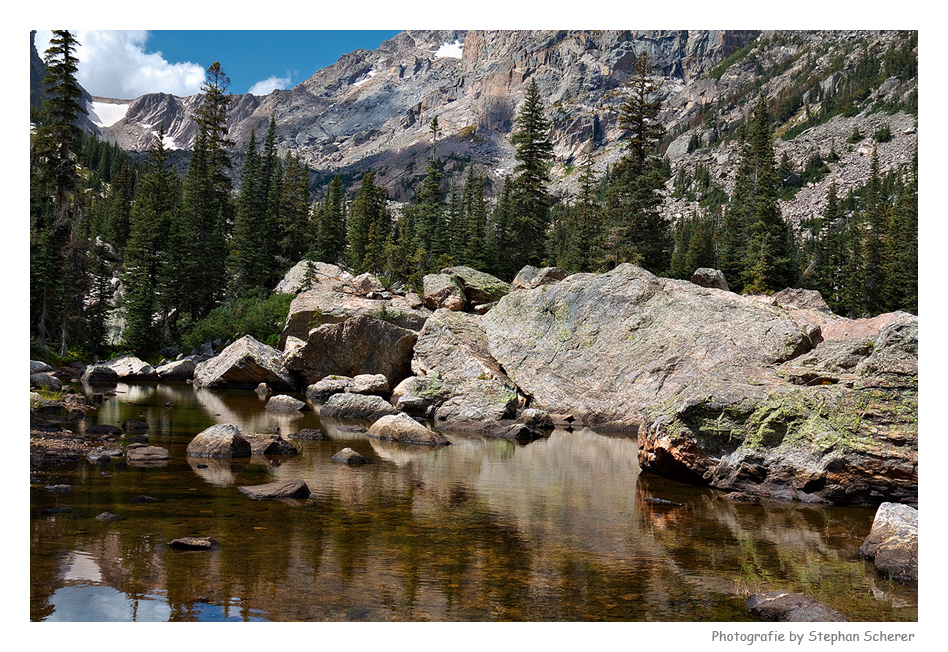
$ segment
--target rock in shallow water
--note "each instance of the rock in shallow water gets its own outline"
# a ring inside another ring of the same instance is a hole
[[[753,615],[764,621],[779,622],[849,622],[846,617],[802,593],[793,593],[777,591],[768,591],[752,595],[744,602]]]
[[[256,500],[274,499],[295,498],[307,498],[310,494],[310,490],[304,481],[300,480],[284,480],[260,485],[250,486],[239,486],[238,490],[249,497]]]
[[[368,461],[363,456],[352,449],[347,447],[331,456],[331,459],[336,462],[347,464],[364,464]]]
[[[870,533],[858,551],[861,556],[873,560],[877,570],[885,576],[900,582],[910,584],[918,582],[918,510],[908,505],[891,503],[882,503],[876,512]]]
[[[394,441],[399,443],[432,446],[440,446],[449,445],[450,441],[438,433],[422,425],[404,413],[384,416],[376,421],[369,429],[366,436],[377,439]]]
[[[192,457],[227,458],[246,457],[251,456],[251,445],[246,439],[242,437],[236,425],[230,424],[217,424],[206,429],[194,437],[187,447],[187,456]]]

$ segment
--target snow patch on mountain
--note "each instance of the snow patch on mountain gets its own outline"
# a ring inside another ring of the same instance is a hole
[[[461,58],[463,50],[463,42],[457,40],[452,43],[444,43],[434,54],[435,58]]]
[[[352,84],[353,87],[357,87],[367,82],[379,72],[375,70],[370,70],[365,77],[357,81]]]
[[[99,127],[110,127],[126,116],[128,110],[130,105],[94,101],[92,102],[87,102],[87,107],[88,116],[92,123]]]

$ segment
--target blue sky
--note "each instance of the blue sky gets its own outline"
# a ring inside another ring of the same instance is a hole
[[[397,34],[399,30],[154,30],[74,30],[80,45],[77,51],[79,62],[78,80],[92,95],[130,100],[148,92],[164,92],[180,95],[189,95],[199,92],[205,69],[218,60],[231,81],[230,92],[266,94],[277,88],[291,88],[309,77],[316,71],[336,61],[341,55],[359,48],[374,49],[385,40]],[[49,31],[37,31],[36,45],[41,58],[48,43]]]

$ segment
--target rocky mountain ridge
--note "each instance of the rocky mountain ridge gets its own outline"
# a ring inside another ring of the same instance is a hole
[[[576,190],[583,153],[592,147],[595,169],[601,172],[622,155],[623,141],[617,118],[622,86],[633,76],[635,56],[646,51],[656,77],[673,176],[681,168],[692,171],[700,164],[707,167],[713,180],[729,190],[739,156],[737,130],[761,93],[774,103],[785,102],[813,79],[819,82],[803,96],[805,101],[780,128],[778,135],[820,108],[820,100],[840,92],[865,52],[877,57],[906,42],[905,32],[827,31],[804,32],[675,30],[657,31],[411,31],[401,32],[373,51],[356,49],[291,89],[275,91],[266,96],[234,95],[229,122],[238,157],[253,130],[264,132],[271,115],[276,119],[278,148],[297,153],[312,170],[317,193],[331,174],[340,174],[353,185],[365,170],[373,170],[393,201],[405,201],[413,195],[427,158],[434,149],[449,175],[458,174],[472,160],[496,190],[515,165],[509,138],[524,91],[531,80],[538,82],[552,124],[554,193],[564,198]],[[845,143],[855,128],[868,136],[884,123],[891,125],[892,140],[878,145],[882,172],[910,161],[917,139],[916,117],[903,112],[887,113],[867,109],[834,118],[775,145],[778,158],[786,153],[797,170],[814,154],[828,155],[832,147],[841,157],[822,180],[783,203],[784,213],[796,222],[820,212],[827,185],[834,180],[844,191],[867,176],[872,143]],[[145,151],[159,122],[165,122],[168,147],[188,150],[197,131],[191,116],[200,98],[154,93],[128,101],[93,97],[90,106],[111,117],[90,116],[101,136],[131,151]],[[917,90],[917,79],[891,79],[872,91],[868,99],[905,98]],[[665,212],[673,217],[697,210],[697,203],[673,198],[670,180]],[[431,143],[430,121],[438,116],[442,136]]]

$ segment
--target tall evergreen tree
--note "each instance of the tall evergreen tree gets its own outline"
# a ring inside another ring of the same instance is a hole
[[[335,263],[340,262],[346,243],[346,228],[345,205],[342,192],[342,183],[340,178],[337,174],[328,186],[324,200],[314,206],[313,221],[316,233],[314,243],[315,255],[317,260],[329,263]]]
[[[553,158],[553,146],[549,135],[551,124],[546,117],[538,86],[534,78],[528,88],[517,117],[515,129],[511,137],[511,142],[515,147],[515,177],[513,181],[512,192],[516,210],[507,215],[507,231],[510,238],[504,254],[512,257],[512,267],[519,268],[526,264],[540,265],[545,253],[546,231],[550,223],[549,164]]]
[[[288,153],[284,156],[282,186],[280,190],[280,215],[277,223],[280,236],[276,253],[288,262],[299,261],[310,247],[312,243],[309,219],[310,193],[308,168],[296,155]],[[271,268],[273,268],[271,255]]]
[[[378,272],[383,265],[384,249],[390,227],[387,212],[384,205],[385,188],[375,186],[373,172],[367,172],[363,177],[360,187],[349,211],[348,226],[348,247],[346,253],[347,263],[355,270]]]
[[[626,153],[612,169],[606,198],[605,213],[609,233],[606,248],[611,263],[634,262],[657,274],[668,270],[673,244],[669,222],[660,211],[662,199],[660,191],[668,177],[663,161],[655,152],[665,131],[657,118],[661,103],[649,99],[658,86],[653,80],[647,54],[643,52],[636,62],[636,73],[629,85],[619,113],[619,122],[627,136]]]
[[[270,235],[265,228],[266,212],[266,194],[270,179],[264,179],[260,174],[260,159],[257,149],[256,133],[252,130],[241,173],[241,183],[237,198],[237,207],[232,236],[229,245],[228,268],[231,291],[234,296],[240,296],[248,290],[262,284],[267,271],[267,262],[264,248]],[[260,187],[260,183],[266,183],[265,189]]]

